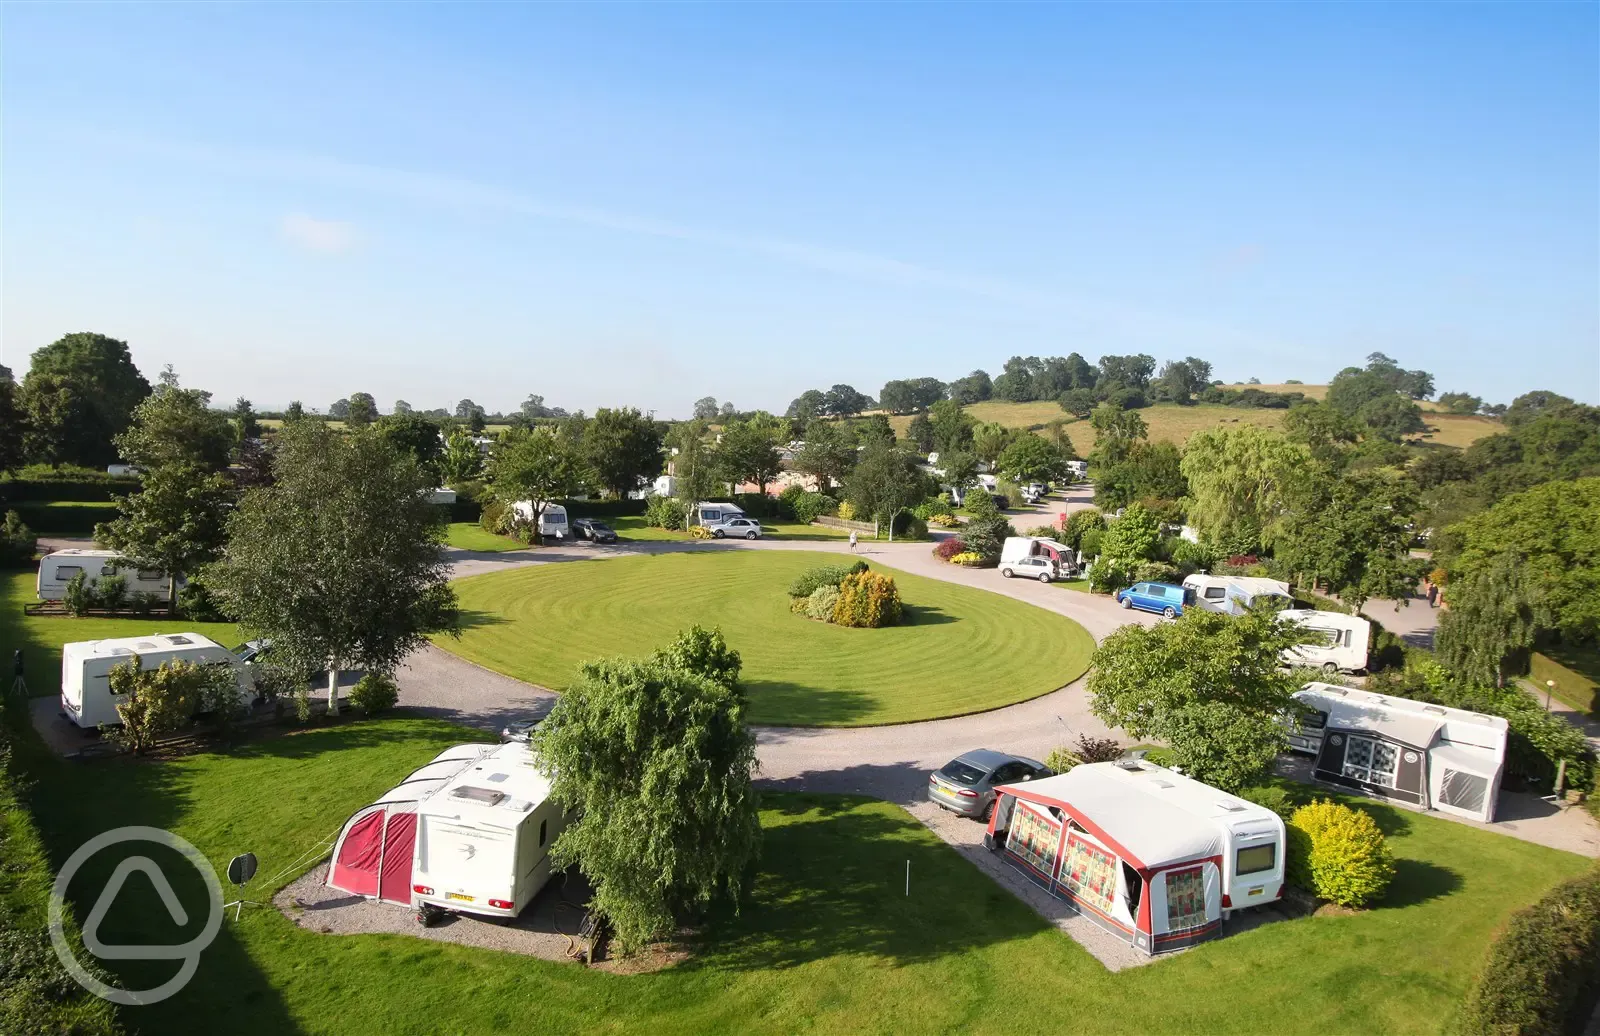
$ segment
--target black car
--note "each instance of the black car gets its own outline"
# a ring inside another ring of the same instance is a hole
[[[617,535],[615,531],[603,522],[590,519],[577,519],[572,524],[573,533],[577,538],[589,540],[596,543],[617,543]]]

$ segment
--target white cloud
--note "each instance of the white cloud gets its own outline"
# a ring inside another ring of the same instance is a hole
[[[353,247],[356,241],[356,233],[353,225],[345,222],[318,219],[301,213],[293,213],[284,217],[280,225],[280,233],[285,240],[299,247],[310,251],[326,253],[342,253]]]

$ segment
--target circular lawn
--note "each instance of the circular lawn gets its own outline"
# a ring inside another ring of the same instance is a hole
[[[812,567],[848,563],[846,558],[816,552],[731,550],[554,563],[465,578],[454,583],[463,613],[462,636],[436,638],[437,645],[477,664],[522,680],[559,690],[575,677],[578,663],[605,656],[645,656],[691,626],[720,627],[730,646],[741,653],[752,722],[771,725],[870,725],[916,721],[986,710],[1033,698],[1069,683],[1084,673],[1095,644],[1085,629],[1063,616],[1003,596],[873,565],[896,579],[905,609],[900,625],[878,629],[841,628],[791,613],[787,589],[796,576]]]

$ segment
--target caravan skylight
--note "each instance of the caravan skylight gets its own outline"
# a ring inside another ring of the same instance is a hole
[[[481,804],[491,806],[496,805],[506,798],[505,793],[495,790],[469,786],[456,787],[452,792],[452,797],[464,799]]]
[[[168,635],[166,638],[169,644],[178,645],[188,645],[194,643],[192,639],[181,635]]]

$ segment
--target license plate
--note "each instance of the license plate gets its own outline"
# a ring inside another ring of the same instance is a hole
[[[446,898],[452,900],[471,902],[475,901],[475,897],[456,893],[447,893]]]
[[[1249,896],[1258,896],[1264,893],[1264,887],[1256,887],[1249,890],[1247,894]]]

